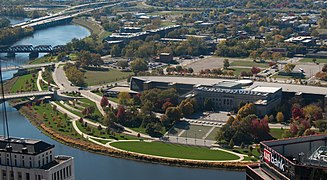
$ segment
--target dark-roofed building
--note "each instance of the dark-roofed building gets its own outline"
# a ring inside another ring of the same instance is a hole
[[[67,156],[54,156],[54,150],[55,146],[47,143],[43,141],[30,139],[9,138],[0,137],[0,180],[8,180],[6,179],[14,180],[75,180],[74,171],[74,166],[73,157]]]
[[[261,147],[261,157],[260,164],[251,165],[247,167],[246,172],[246,179],[253,180],[253,179],[257,180],[282,179],[286,180],[295,179],[326,179],[327,175],[327,134],[317,135],[301,137],[279,140],[269,141],[265,141],[260,143]]]

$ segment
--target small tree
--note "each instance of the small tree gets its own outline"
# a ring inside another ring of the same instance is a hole
[[[107,98],[104,96],[103,96],[100,102],[101,107],[103,108],[107,106],[108,106],[109,103]]]
[[[229,143],[229,146],[232,150],[234,147],[234,142],[232,138]]]
[[[276,116],[276,120],[280,123],[282,123],[284,120],[284,116],[282,112],[278,112]]]
[[[230,64],[228,59],[224,59],[223,63],[224,69],[227,69],[230,65]]]

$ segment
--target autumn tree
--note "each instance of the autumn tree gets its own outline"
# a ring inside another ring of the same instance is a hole
[[[278,112],[276,116],[276,118],[277,122],[282,123],[284,120],[284,116],[282,112]]]
[[[118,103],[122,105],[129,105],[130,101],[130,96],[128,92],[120,92],[118,96]]]
[[[255,114],[255,107],[253,103],[247,103],[247,104],[240,108],[238,112],[238,115],[243,118],[244,117],[245,117],[251,114]]]
[[[100,104],[103,109],[105,107],[108,106],[109,103],[107,97],[103,96],[101,99]]]
[[[292,72],[295,67],[295,64],[289,63],[285,65],[284,68],[285,72],[290,73]]]
[[[251,73],[253,74],[257,74],[262,70],[260,68],[256,67],[253,66],[251,69]]]

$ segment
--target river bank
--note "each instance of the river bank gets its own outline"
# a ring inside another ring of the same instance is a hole
[[[166,165],[171,166],[183,167],[194,168],[217,169],[231,170],[235,171],[243,171],[247,165],[254,163],[250,162],[227,162],[211,161],[191,160],[172,158],[159,157],[155,156],[137,153],[106,147],[92,143],[86,140],[83,140],[71,137],[55,131],[44,124],[43,120],[34,114],[30,113],[28,107],[24,106],[19,109],[19,112],[23,115],[35,126],[39,129],[45,134],[58,141],[66,145],[85,150],[90,152],[113,157],[149,163]]]

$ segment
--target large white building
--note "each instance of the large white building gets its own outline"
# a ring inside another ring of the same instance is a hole
[[[75,180],[74,171],[74,164],[73,157],[67,156],[54,156],[54,148],[55,146],[39,140],[13,138],[7,139],[0,137],[0,180]]]

